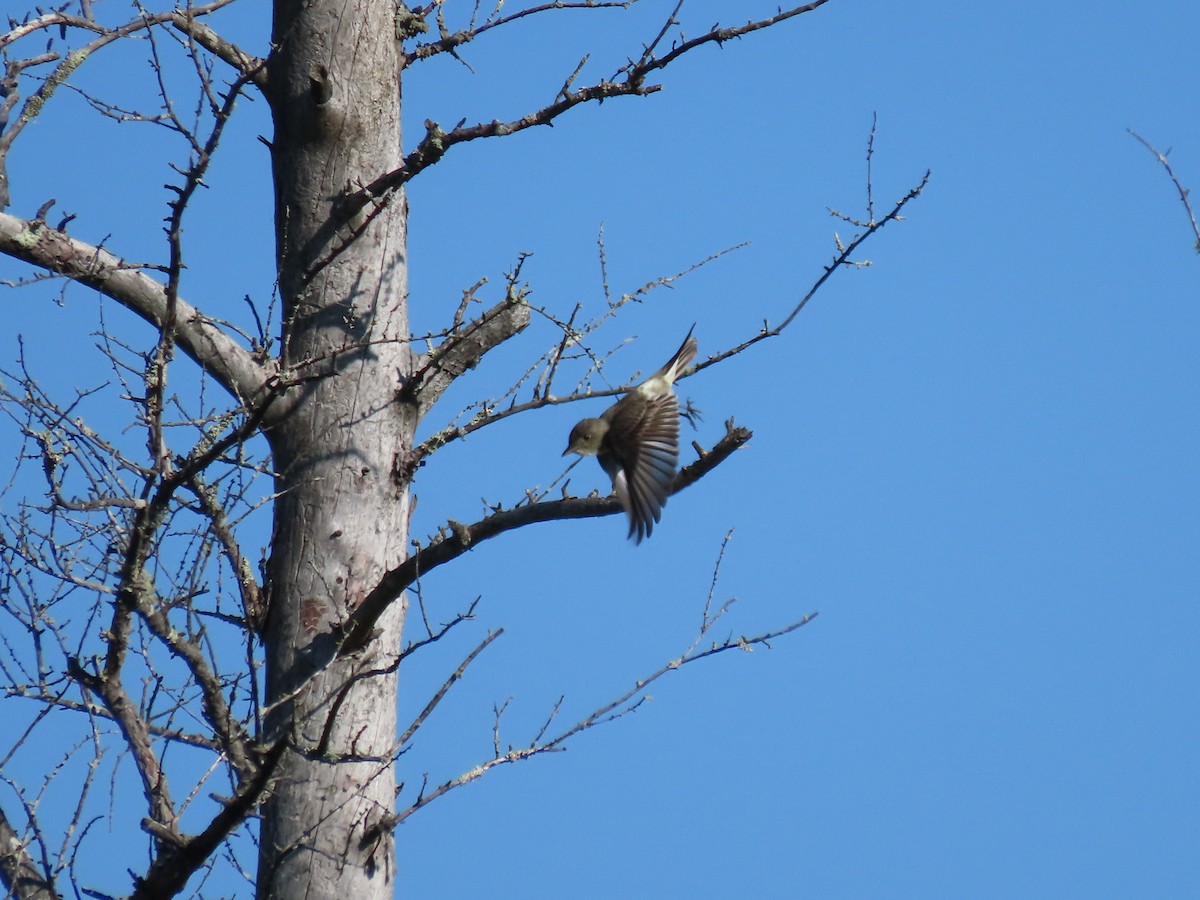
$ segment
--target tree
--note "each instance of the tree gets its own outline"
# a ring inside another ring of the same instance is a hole
[[[22,358],[5,373],[1,401],[21,444],[20,485],[36,470],[42,485],[4,519],[3,544],[7,647],[6,689],[37,707],[18,748],[49,713],[75,716],[81,738],[53,767],[88,758],[74,814],[54,838],[39,821],[38,790],[10,782],[22,811],[0,806],[4,882],[15,897],[55,896],[66,878],[87,885],[72,860],[88,832],[96,765],[116,745],[128,756],[143,798],[135,820],[151,841],[147,862],[134,876],[131,897],[180,894],[258,816],[256,893],[263,897],[390,897],[398,880],[391,831],[413,811],[494,767],[557,748],[584,729],[637,706],[649,681],[680,665],[796,630],[808,617],[760,636],[711,641],[722,608],[705,608],[701,631],[690,651],[576,725],[557,732],[547,726],[526,749],[496,747],[494,759],[397,807],[396,759],[451,685],[498,634],[486,635],[404,731],[397,724],[398,669],[404,660],[471,617],[473,606],[418,639],[404,637],[409,591],[419,578],[485,540],[538,521],[621,514],[615,498],[531,495],[468,525],[452,520],[428,542],[410,542],[411,487],[431,455],[483,428],[549,406],[620,393],[590,386],[605,357],[588,338],[638,296],[616,299],[597,316],[532,306],[518,259],[493,305],[474,316],[480,284],[432,335],[412,335],[408,323],[405,185],[459,145],[554,123],[576,106],[657,92],[660,73],[687,54],[787,23],[825,4],[822,0],[686,37],[679,3],[662,18],[660,29],[609,77],[594,77],[585,58],[548,103],[518,118],[444,127],[433,121],[406,155],[400,141],[400,82],[410,67],[529,20],[573,8],[587,14],[631,3],[554,3],[451,14],[440,1],[413,8],[375,0],[276,0],[269,46],[260,56],[224,36],[217,15],[234,0],[139,12],[123,22],[87,0],[10,21],[0,112],[0,201],[21,178],[10,153],[47,105],[72,88],[103,118],[157,125],[186,148],[171,185],[160,261],[140,263],[118,235],[87,241],[70,234],[71,214],[52,223],[53,200],[21,215],[0,212],[0,251],[33,267],[24,285],[54,278],[92,290],[149,323],[154,337],[145,346],[106,325],[99,344],[131,414],[126,429],[104,427],[87,412],[101,397],[87,390],[65,401],[44,390]],[[275,131],[268,143],[274,195],[278,323],[251,303],[242,327],[222,320],[202,303],[204,273],[188,269],[187,224],[240,107],[251,98],[266,100]],[[515,386],[474,402],[466,413],[419,441],[417,428],[459,376],[532,324],[534,315],[553,337]],[[137,42],[147,53],[156,82],[153,109],[129,107],[74,83],[93,58]],[[832,273],[856,262],[856,249],[921,192],[924,179],[885,214],[870,213],[788,317],[704,359],[693,375],[780,333]],[[680,472],[673,491],[695,484],[745,443],[751,434],[730,422],[723,437]],[[260,562],[248,539],[260,511],[271,511],[271,538]],[[556,395],[563,371],[581,359],[588,371],[578,387]],[[226,782],[216,791],[205,768]]]

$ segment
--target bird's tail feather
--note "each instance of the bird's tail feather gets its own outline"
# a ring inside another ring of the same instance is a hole
[[[698,345],[693,335],[695,324],[693,324],[682,344],[673,356],[659,371],[654,377],[664,378],[670,385],[678,376],[692,361],[696,356]]]

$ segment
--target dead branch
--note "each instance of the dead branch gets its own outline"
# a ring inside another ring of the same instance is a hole
[[[399,658],[401,662],[415,652],[438,641],[447,634],[456,626],[465,621],[474,619],[474,612],[480,600],[478,595],[471,603],[466,611],[458,613],[448,622],[441,625],[437,631],[433,631],[426,621],[427,637],[407,644],[401,652]]]
[[[362,188],[347,204],[347,212],[352,216],[368,204],[397,190],[423,170],[438,162],[453,146],[488,137],[508,136],[533,127],[550,124],[576,106],[623,96],[647,96],[661,90],[662,85],[646,83],[647,76],[663,69],[686,53],[710,43],[721,44],[814,10],[828,1],[815,1],[780,12],[774,16],[748,22],[744,25],[731,28],[715,26],[698,38],[682,41],[661,56],[654,55],[654,50],[671,28],[677,25],[675,17],[683,3],[676,7],[658,36],[645,50],[640,58],[621,67],[614,76],[574,90],[569,89],[570,79],[552,103],[518,118],[505,122],[499,120],[468,126],[460,125],[447,132],[431,119],[425,123],[425,135],[414,150],[409,153],[400,168],[382,175]],[[439,43],[449,41],[444,50],[461,45],[467,39],[443,37]]]
[[[1161,152],[1143,137],[1130,129],[1126,131],[1151,152],[1163,167],[1179,195],[1182,203],[1188,216],[1195,240],[1194,249],[1200,254],[1200,226],[1190,202],[1190,191],[1180,182],[1168,160],[1169,149],[1165,152]]]
[[[337,653],[346,656],[366,646],[372,637],[375,623],[389,605],[418,578],[461,555],[477,544],[511,530],[538,522],[619,514],[623,510],[615,497],[596,498],[574,498],[530,504],[511,509],[498,511],[471,525],[450,521],[449,531],[429,546],[420,549],[399,566],[387,573],[354,611],[345,626],[345,637]],[[678,473],[671,495],[675,494],[698,481],[750,440],[752,433],[729,422],[725,435],[712,449]]]
[[[285,739],[280,739],[265,750],[254,777],[245,781],[233,798],[226,802],[221,810],[198,835],[180,838],[178,845],[158,853],[144,877],[138,879],[135,891],[130,896],[130,900],[156,900],[177,895],[232,831],[241,825],[262,800],[288,744]]]
[[[2,809],[0,809],[0,880],[8,889],[16,900],[59,900],[60,895],[54,888],[53,880],[34,862],[18,832],[10,824]]]
[[[136,705],[119,680],[86,670],[78,660],[71,658],[68,662],[68,675],[100,700],[106,710],[119,727],[135,764],[150,813],[150,818],[163,829],[155,837],[160,851],[173,841],[162,834],[176,835],[177,818],[166,776],[154,751],[147,726]]]
[[[171,21],[176,11],[154,14],[143,11],[135,18],[122,25],[111,28],[102,27],[94,18],[57,11],[39,15],[21,24],[15,24],[6,34],[0,35],[0,52],[22,38],[40,31],[56,29],[65,34],[68,29],[76,29],[97,35],[90,42],[69,52],[26,101],[15,121],[7,124],[7,109],[4,116],[5,122],[0,124],[0,210],[8,205],[6,165],[7,156],[13,142],[26,126],[37,117],[56,91],[79,66],[92,54],[115,41]],[[4,103],[10,107],[17,100],[17,77],[22,69],[60,59],[59,52],[47,52],[7,67],[6,74],[0,93]],[[203,17],[229,4],[234,0],[216,0],[206,5],[193,7],[188,11],[192,17]]]
[[[400,824],[413,814],[451,791],[480,779],[492,769],[531,758],[540,754],[563,751],[571,739],[590,729],[619,719],[637,710],[648,696],[648,689],[667,674],[699,661],[736,649],[749,653],[760,646],[770,649],[774,640],[794,632],[811,622],[818,615],[815,611],[785,626],[752,636],[740,635],[712,641],[705,647],[700,646],[732,605],[728,601],[714,614],[710,614],[711,588],[699,631],[685,651],[662,665],[644,678],[637,679],[629,689],[594,710],[575,724],[546,741],[542,738],[558,714],[563,701],[560,697],[528,746],[502,749],[499,734],[499,720],[507,703],[495,709],[496,723],[493,729],[493,757],[426,793],[423,786],[414,802],[391,818],[391,827]],[[727,535],[714,568],[713,580],[715,584],[728,539]]]
[[[46,225],[0,212],[0,252],[63,276],[98,291],[117,302],[161,330],[167,324],[170,306],[164,286],[103,248],[87,244]],[[175,302],[175,333],[179,347],[202,368],[239,400],[249,403],[262,396],[272,369],[254,358],[250,353],[191,305],[180,299]]]
[[[804,307],[835,272],[844,267],[861,265],[852,259],[854,253],[871,237],[891,221],[898,221],[903,218],[900,214],[906,205],[921,194],[929,182],[932,173],[927,170],[916,186],[909,190],[882,219],[858,223],[832,210],[831,214],[863,226],[864,230],[858,234],[846,245],[837,238],[838,252],[833,261],[824,267],[822,273],[799,302],[778,325],[772,326],[766,320],[756,334],[731,348],[714,354],[693,367],[686,375],[693,375],[740,353],[763,340],[780,335],[793,321]]]
[[[425,354],[417,360],[414,373],[406,381],[401,393],[401,400],[416,399],[418,416],[423,416],[457,377],[475,367],[486,353],[526,328],[530,323],[531,315],[523,293],[511,288],[505,298],[473,321],[450,334],[439,347]]]
[[[195,11],[191,9],[173,11],[171,22],[173,26],[237,71],[240,77],[253,84],[265,93],[268,88],[268,79],[265,59],[253,56],[218,34],[207,24],[197,20]]]
[[[452,32],[446,27],[442,6],[436,3],[410,10],[401,2],[401,9],[406,14],[403,27],[403,37],[427,32],[429,28],[427,18],[433,7],[437,6],[437,20],[439,39],[431,42],[419,43],[407,54],[406,65],[414,61],[431,57],[441,53],[449,53],[457,58],[456,49],[472,41],[489,31],[544,12],[568,9],[602,9],[609,8],[626,9],[635,4],[638,0],[621,0],[617,2],[605,2],[601,0],[582,0],[575,2],[556,0],[556,2],[545,3],[502,16],[498,14],[501,4],[497,4],[496,11],[483,22],[476,25],[473,11],[471,20],[467,26]]]
[[[493,631],[489,631],[488,635],[465,657],[463,661],[456,669],[444,682],[409,726],[401,735],[397,743],[398,749],[403,749],[444,698],[455,683],[461,680],[470,664],[494,641],[504,633],[504,628]]]
[[[863,265],[853,257],[863,244],[890,222],[902,220],[903,209],[923,192],[931,176],[929,170],[880,220],[874,217],[873,185],[870,173],[874,135],[874,125],[868,143],[868,174],[867,179],[868,219],[861,221],[830,210],[832,214],[862,229],[847,244],[837,239],[837,255],[826,265],[809,289],[779,324],[773,326],[765,321],[758,332],[728,349],[715,352],[680,375],[680,381],[738,354],[765,339],[778,336],[793,322],[800,312],[834,274],[842,268]],[[531,410],[589,399],[617,396],[627,389],[623,387],[600,390],[589,389],[561,397],[550,394],[547,387],[536,391],[530,401],[510,404],[502,409],[498,401],[485,401],[477,405],[477,413],[466,423],[448,425],[413,449],[403,463],[404,474],[408,476],[424,463],[428,456],[443,446],[499,421]],[[578,341],[580,336],[591,332],[626,303],[643,295],[654,287],[666,284],[738,247],[733,247],[711,256],[680,273],[648,283],[635,292],[610,303],[610,309],[594,322],[577,330],[573,324],[575,312],[568,323],[557,323],[564,334],[559,346],[560,354],[568,341]],[[552,357],[549,364],[552,371],[557,365],[557,357]]]
[[[403,463],[403,473],[409,475],[425,463],[428,457],[443,446],[503,420],[532,410],[581,400],[616,396],[626,392],[628,386],[599,389],[584,386],[587,375],[569,395],[555,396],[552,392],[555,376],[568,348],[576,348],[594,362],[589,375],[602,369],[602,359],[583,344],[583,339],[596,331],[629,304],[643,302],[653,290],[671,286],[684,277],[731,252],[746,247],[744,243],[715,252],[677,272],[653,279],[616,299],[610,299],[607,308],[599,315],[581,324],[575,324],[581,309],[577,305],[566,320],[561,320],[545,308],[528,308],[551,322],[562,333],[556,343],[525,371],[519,379],[501,396],[475,402],[462,411],[449,423],[410,451]],[[497,312],[514,294],[523,256],[515,271],[506,276],[508,287],[505,300],[484,314],[483,319]],[[536,375],[529,401],[518,403],[516,398],[521,388]],[[633,374],[630,383],[637,381],[638,373]],[[608,283],[603,286],[608,297]],[[460,421],[469,414],[469,421]],[[422,414],[428,410],[423,405]]]

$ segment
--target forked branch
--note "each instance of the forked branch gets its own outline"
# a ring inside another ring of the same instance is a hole
[[[352,199],[348,209],[354,214],[369,203],[396,191],[420,172],[436,163],[455,145],[489,137],[506,136],[538,126],[551,124],[566,112],[579,105],[624,96],[647,96],[661,90],[662,85],[647,83],[648,76],[662,70],[685,54],[707,44],[719,44],[783,22],[824,5],[828,0],[819,0],[780,11],[776,15],[751,21],[735,27],[714,26],[699,37],[678,42],[662,55],[657,55],[658,46],[678,23],[677,16],[684,3],[680,0],[655,39],[647,45],[639,58],[624,65],[611,77],[572,90],[573,77],[569,78],[553,102],[521,117],[505,122],[499,120],[467,126],[461,124],[446,132],[432,119],[425,123],[425,135],[414,150],[407,155],[402,166],[381,176],[363,187]],[[434,47],[449,51],[473,38],[486,29],[482,26],[452,35],[444,34],[438,42],[426,46],[432,54]],[[547,4],[547,10],[564,4]]]
[[[193,10],[175,10],[172,14],[172,25],[215,56],[234,68],[240,76],[256,86],[265,93],[268,86],[266,60],[248,53],[220,35],[205,23],[197,19]]]
[[[845,244],[837,237],[837,254],[831,262],[823,267],[822,273],[803,297],[777,325],[771,325],[765,321],[759,331],[751,337],[728,349],[715,354],[694,366],[691,374],[704,370],[742,352],[760,341],[780,335],[795,319],[799,313],[834,273],[844,267],[852,267],[865,264],[855,260],[854,254],[868,239],[890,222],[903,219],[901,213],[907,204],[919,196],[928,184],[932,172],[927,170],[917,184],[906,193],[883,218],[877,220],[872,217],[867,222],[859,222],[830,209],[831,214],[864,229]]]
[[[713,586],[706,601],[700,627],[693,641],[682,653],[663,664],[616,697],[598,707],[578,722],[550,738],[544,738],[562,708],[562,697],[554,706],[548,718],[527,746],[502,748],[499,735],[500,717],[508,704],[495,708],[496,721],[493,731],[493,757],[428,792],[422,787],[415,801],[389,819],[389,827],[394,827],[422,808],[445,794],[480,779],[492,769],[545,753],[561,751],[576,736],[599,725],[614,721],[636,711],[647,698],[649,688],[668,673],[704,659],[736,649],[749,653],[758,647],[770,648],[774,640],[792,633],[811,622],[818,614],[814,611],[787,625],[755,635],[730,635],[722,640],[711,639],[710,635],[732,605],[732,600],[724,602],[716,611],[712,611],[712,595],[718,576],[721,559],[728,541],[727,537],[713,572]]]
[[[128,263],[101,247],[90,245],[46,224],[0,213],[0,252],[55,273],[96,290],[119,303],[160,330],[166,325],[171,308],[166,288],[139,268]],[[266,389],[270,370],[259,362],[242,346],[190,304],[178,298],[174,303],[174,331],[177,345],[202,368],[242,402],[250,404]]]
[[[19,834],[10,824],[2,809],[0,809],[0,884],[4,884],[16,900],[58,900],[60,894],[55,890],[53,881],[32,858]]]

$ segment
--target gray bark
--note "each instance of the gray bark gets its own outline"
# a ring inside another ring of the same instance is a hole
[[[12,827],[2,811],[0,811],[0,884],[8,887],[7,896],[19,900],[59,900],[60,896],[51,882],[31,856],[16,830]]]
[[[287,733],[293,739],[263,812],[257,896],[261,898],[391,898],[396,876],[389,821],[395,805],[394,749],[397,678],[394,669],[403,623],[403,604],[393,603],[377,624],[376,640],[348,658],[334,658],[339,625],[405,552],[409,509],[407,487],[392,476],[397,456],[410,450],[417,416],[411,404],[397,403],[397,391],[412,366],[407,343],[405,209],[402,194],[386,205],[347,213],[342,198],[361,184],[401,165],[399,63],[392,0],[276,0],[269,90],[275,125],[273,149],[280,287],[284,309],[281,377],[292,385],[272,412],[267,433],[273,449],[279,491],[269,572],[269,607],[265,628],[268,739]]]

